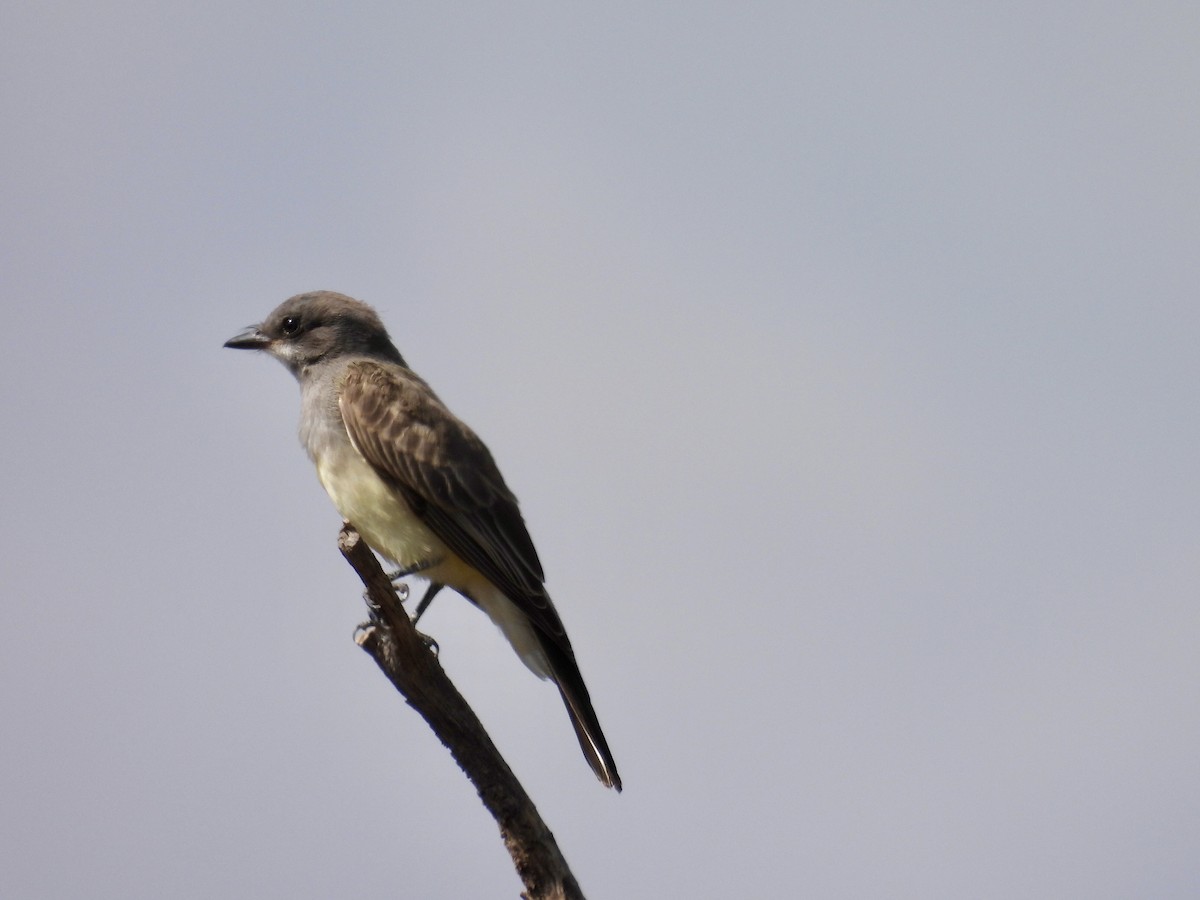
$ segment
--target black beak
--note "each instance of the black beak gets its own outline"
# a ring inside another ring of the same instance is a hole
[[[270,339],[260,331],[260,326],[255,325],[248,327],[224,343],[223,347],[235,349],[265,349],[270,343]]]

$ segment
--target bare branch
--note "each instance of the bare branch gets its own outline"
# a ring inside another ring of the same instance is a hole
[[[516,869],[525,886],[524,900],[583,900],[582,893],[550,831],[470,707],[449,680],[435,656],[417,632],[376,557],[348,522],[339,535],[339,548],[367,589],[370,622],[360,628],[355,640],[369,653],[411,707],[420,713],[475,786],[484,805],[494,817]]]

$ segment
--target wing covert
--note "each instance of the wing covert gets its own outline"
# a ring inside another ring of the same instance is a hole
[[[354,445],[381,477],[401,493],[414,511],[448,547],[491,580],[544,631],[558,642],[565,642],[565,631],[544,590],[544,573],[517,504],[486,446],[466,425],[450,413],[425,382],[409,370],[364,360],[351,363],[342,379],[339,404],[342,417]]]

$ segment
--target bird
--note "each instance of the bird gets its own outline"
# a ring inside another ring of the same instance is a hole
[[[547,591],[543,568],[517,502],[486,445],[405,362],[375,309],[336,291],[313,291],[288,298],[261,321],[224,342],[227,348],[263,351],[281,362],[298,379],[301,395],[300,439],[335,507],[377,553],[400,567],[399,575],[419,573],[431,583],[422,606],[442,587],[449,587],[488,614],[531,672],[556,684],[583,753],[600,782],[621,792],[622,782],[561,619]]]

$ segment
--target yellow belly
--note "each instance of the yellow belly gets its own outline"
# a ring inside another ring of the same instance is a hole
[[[450,550],[413,512],[402,496],[383,481],[351,444],[329,452],[316,461],[318,477],[340,514],[355,527],[371,548],[405,569],[421,567],[420,575],[448,586],[471,599],[482,608],[505,635],[527,667],[541,678],[549,677],[549,668],[545,656],[526,616],[490,581]]]
[[[407,567],[437,563],[449,553],[446,547],[417,517],[402,497],[382,480],[360,454],[351,445],[331,452],[317,460],[318,477],[340,514],[354,526],[372,548],[400,566]]]

